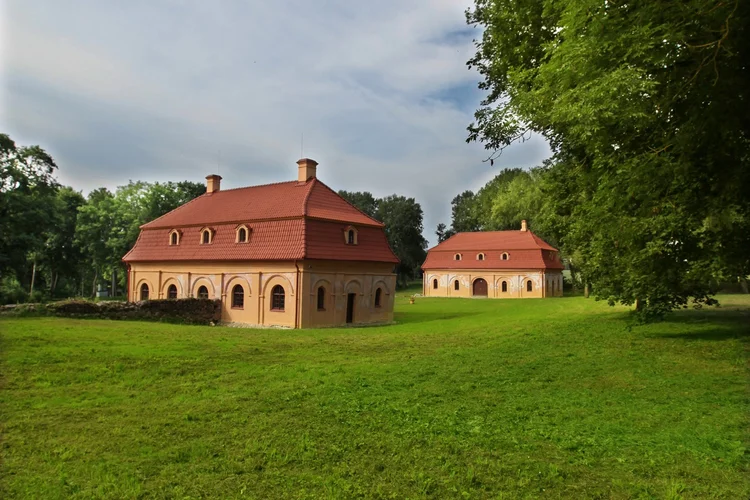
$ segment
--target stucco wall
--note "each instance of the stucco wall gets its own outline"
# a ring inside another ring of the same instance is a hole
[[[484,279],[487,283],[487,298],[538,298],[554,296],[562,296],[562,273],[558,271],[548,272],[537,270],[459,270],[430,270],[424,272],[423,281],[423,295],[434,297],[472,297],[474,282],[478,279]],[[527,291],[527,284],[530,280],[532,287],[532,291]],[[502,286],[505,281],[507,291],[503,292]],[[437,289],[433,286],[437,279]],[[555,292],[551,291],[554,282]],[[458,290],[455,284],[458,280]]]
[[[396,275],[392,273],[393,265],[378,263],[342,263],[326,261],[305,261],[302,288],[305,294],[304,303],[309,305],[303,308],[302,319],[302,327],[346,325],[347,297],[349,293],[355,293],[355,299],[352,324],[380,323],[393,321],[393,308],[395,293]],[[325,295],[324,308],[320,311],[317,306],[317,294],[320,287],[324,287]],[[378,288],[382,289],[380,306],[375,306],[375,296]]]
[[[207,286],[209,297],[222,300],[222,322],[273,326],[304,327],[346,325],[347,293],[356,293],[353,323],[357,324],[392,321],[395,278],[390,264],[328,261],[300,261],[296,262],[225,262],[205,263],[197,262],[131,263],[128,300],[140,300],[141,284],[146,283],[149,288],[149,298],[168,298],[167,291],[171,284],[176,285],[179,298],[196,296],[200,286]],[[285,306],[283,311],[272,310],[272,290],[277,285],[283,286],[285,294]],[[232,291],[237,284],[244,290],[244,303],[242,307],[232,307]],[[321,285],[325,290],[325,307],[319,311],[317,307],[317,290]],[[374,298],[378,286],[382,289],[380,307],[375,307]]]

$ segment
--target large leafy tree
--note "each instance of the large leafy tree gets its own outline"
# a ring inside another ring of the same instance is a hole
[[[389,243],[394,252],[400,260],[398,271],[398,278],[404,286],[408,279],[415,277],[426,256],[427,242],[422,235],[423,227],[423,212],[420,204],[416,202],[414,198],[407,198],[403,196],[393,195],[378,200],[376,218],[384,223]]]
[[[38,146],[19,147],[7,134],[0,134],[0,279],[11,275],[26,288],[30,290],[36,278],[37,264],[44,258],[46,237],[50,230],[55,227],[55,198],[59,186],[54,178],[54,172],[57,168],[55,161],[48,153]]]
[[[452,220],[451,221],[451,233],[478,231],[480,228],[480,223],[478,219],[474,208],[475,196],[472,191],[467,190],[454,197],[451,203]]]
[[[469,140],[484,141],[493,158],[509,144],[531,132],[545,135],[555,153],[546,187],[555,226],[565,225],[562,246],[580,260],[581,269],[599,297],[636,306],[645,319],[694,301],[711,303],[712,282],[747,272],[748,248],[744,237],[750,230],[750,168],[750,115],[737,111],[747,109],[750,84],[750,3],[712,0],[628,2],[581,0],[476,0],[475,7],[467,12],[467,22],[485,27],[474,57],[468,62],[485,77],[479,86],[488,93],[469,128]]]

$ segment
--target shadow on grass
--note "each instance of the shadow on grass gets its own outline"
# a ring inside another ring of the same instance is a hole
[[[447,312],[443,314],[432,312],[424,312],[411,311],[407,312],[397,312],[393,315],[396,322],[401,324],[410,323],[423,323],[435,321],[452,320],[450,319],[464,318],[481,314],[476,312]]]
[[[682,332],[678,333],[665,333],[648,335],[648,338],[657,339],[680,339],[690,341],[694,341],[698,340],[705,341],[722,341],[734,339],[740,339],[744,341],[750,340],[750,328],[734,328],[713,328],[715,329]]]

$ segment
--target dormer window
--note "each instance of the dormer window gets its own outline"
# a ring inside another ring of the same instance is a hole
[[[357,229],[352,226],[347,226],[349,227],[345,228],[344,235],[345,243],[348,245],[358,245],[358,233]]]
[[[210,228],[203,228],[201,231],[201,236],[200,243],[203,244],[211,244],[213,239],[214,231]]]
[[[249,235],[250,231],[244,224],[237,227],[236,232],[236,243],[245,243],[249,241]]]
[[[169,244],[170,246],[174,246],[179,245],[180,241],[181,234],[179,230],[173,229],[169,234]]]
[[[507,252],[503,252],[501,256],[501,260],[509,260],[509,254]]]
[[[484,260],[485,255],[483,253],[479,253],[477,256],[477,260],[482,261]]]
[[[454,255],[454,260],[459,261],[462,259],[462,255],[459,253],[458,253]]]

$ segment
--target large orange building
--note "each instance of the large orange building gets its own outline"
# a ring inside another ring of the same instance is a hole
[[[562,296],[562,274],[563,266],[557,250],[529,231],[524,220],[521,230],[509,231],[475,232],[458,233],[428,251],[427,258],[423,266],[423,295],[436,297],[467,297],[520,298]]]
[[[223,322],[300,328],[352,324],[392,322],[396,276],[393,271],[398,260],[387,242],[383,224],[362,213],[315,177],[318,163],[310,159],[298,160],[298,177],[296,181],[226,190],[221,190],[219,175],[208,176],[205,194],[142,226],[138,241],[123,260],[128,265],[128,301],[192,297],[221,299]]]

